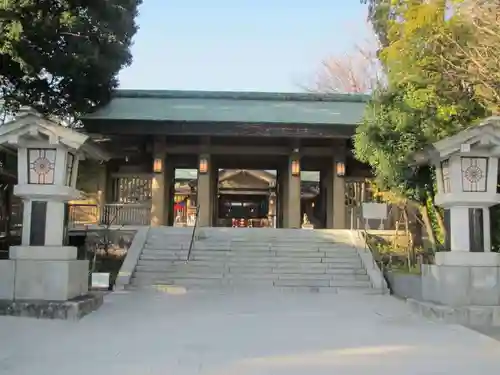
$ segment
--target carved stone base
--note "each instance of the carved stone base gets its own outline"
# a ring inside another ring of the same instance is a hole
[[[432,320],[441,321],[450,324],[457,324],[475,327],[500,327],[500,306],[473,306],[475,305],[457,307],[442,305],[430,302],[424,302],[411,299],[407,299],[407,302],[412,312]]]
[[[27,317],[42,319],[78,320],[90,313],[98,309],[103,304],[103,293],[91,294],[66,301],[56,301],[10,300],[0,300],[0,315],[8,316]]]

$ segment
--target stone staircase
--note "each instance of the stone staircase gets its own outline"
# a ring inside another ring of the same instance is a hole
[[[131,287],[144,287],[156,285],[175,285],[190,289],[223,288],[271,288],[334,292],[341,288],[371,289],[371,282],[356,250],[351,243],[349,231],[249,228],[204,228],[199,231],[189,262],[186,262],[191,236],[191,228],[164,228],[151,228],[131,280]]]

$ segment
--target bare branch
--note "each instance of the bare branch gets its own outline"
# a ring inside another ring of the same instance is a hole
[[[370,93],[378,86],[384,84],[385,81],[381,66],[377,57],[377,53],[379,46],[374,35],[362,44],[356,44],[351,52],[341,55],[333,55],[323,60],[315,75],[307,89],[310,91],[328,93]]]
[[[500,114],[500,24],[499,20],[500,6],[499,1],[477,0],[465,0],[457,5],[453,10],[459,26],[455,33],[446,34],[443,43],[449,48],[443,48],[443,52],[440,57],[444,64],[444,68],[447,75],[465,82],[472,87],[475,96],[480,100],[495,114]]]

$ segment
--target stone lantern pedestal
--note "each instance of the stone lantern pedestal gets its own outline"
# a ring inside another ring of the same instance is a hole
[[[497,191],[498,179],[498,158],[500,154],[500,118],[489,118],[480,125],[438,142],[430,149],[416,157],[417,161],[424,163],[430,163],[435,167],[437,184],[436,204],[444,208],[446,213],[448,251],[436,253],[435,265],[422,265],[422,297],[425,303],[410,301],[414,308],[428,315],[437,317],[457,323],[469,325],[500,325],[500,254],[491,251],[490,207],[500,203],[500,195]]]
[[[88,283],[89,277],[89,265],[87,260],[77,260],[77,248],[68,246],[67,201],[80,197],[80,192],[75,188],[78,170],[79,160],[88,157],[102,160],[107,158],[96,146],[91,143],[88,136],[56,124],[30,112],[20,114],[16,120],[0,127],[0,145],[18,149],[18,182],[13,192],[23,200],[23,224],[21,246],[11,246],[9,253],[9,260],[0,261],[0,313],[16,315],[32,315],[40,317],[69,318],[68,312],[81,316],[84,309],[91,310],[103,302],[89,295]]]

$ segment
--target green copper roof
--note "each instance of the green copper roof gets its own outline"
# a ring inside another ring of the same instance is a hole
[[[354,125],[358,124],[362,117],[368,96],[355,94],[280,93],[231,92],[180,91],[146,90],[117,90],[109,104],[84,117],[83,120],[138,120],[161,121],[214,122],[276,123],[301,124],[331,124]]]

